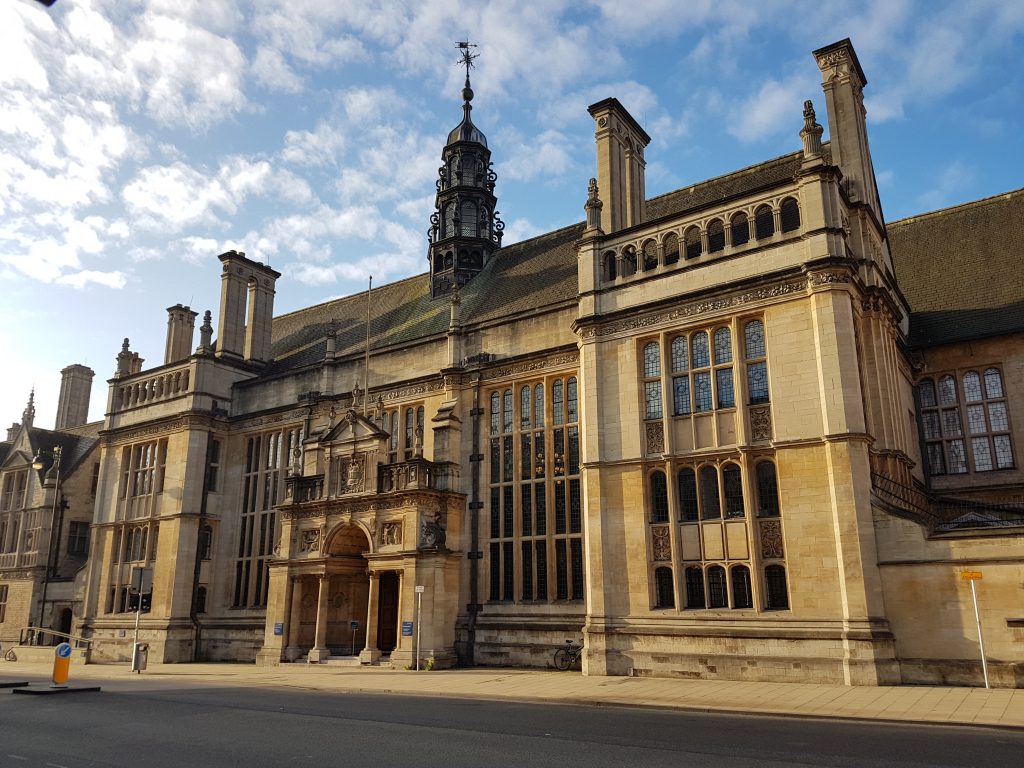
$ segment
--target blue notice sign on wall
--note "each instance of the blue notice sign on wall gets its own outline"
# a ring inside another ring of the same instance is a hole
[[[350,622],[350,628],[353,632],[354,631],[358,630],[359,626],[359,622],[354,620]]]
[[[283,635],[283,623],[274,623],[274,635],[279,636]]]
[[[413,636],[413,621],[402,621],[402,636]]]

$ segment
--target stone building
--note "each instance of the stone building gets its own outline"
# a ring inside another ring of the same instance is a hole
[[[867,81],[848,39],[813,52],[822,77],[829,142],[810,101],[793,105],[799,151],[648,200],[643,180],[649,136],[614,97],[592,105],[598,166],[585,203],[586,221],[505,247],[496,206],[500,191],[484,133],[473,123],[468,77],[461,120],[443,148],[424,274],[274,318],[277,272],[234,251],[223,254],[217,330],[208,311],[193,349],[195,311],[171,306],[164,362],[146,370],[125,339],[103,423],[88,573],[77,630],[93,639],[96,658],[123,657],[131,568],[154,568],[152,611],[141,619],[152,660],[233,659],[272,664],[354,657],[363,663],[411,664],[415,624],[423,657],[436,663],[546,665],[566,638],[584,640],[584,673],[879,684],[930,681],[976,683],[981,675],[970,590],[960,571],[978,571],[990,672],[996,685],[1019,686],[1024,658],[1024,508],[1019,457],[1024,410],[1024,294],[1018,266],[1024,191],[886,225],[870,156],[862,93]]]
[[[93,371],[83,365],[71,365],[63,370],[55,430],[47,430],[35,426],[34,392],[30,397],[20,423],[13,424],[7,431],[7,439],[0,443],[0,645],[16,644],[23,640],[51,640],[55,637],[22,637],[22,629],[40,627],[71,635],[75,620],[81,621],[82,592],[98,472],[98,433],[102,423],[86,424]]]

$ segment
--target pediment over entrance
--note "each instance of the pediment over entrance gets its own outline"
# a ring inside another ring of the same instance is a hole
[[[381,447],[381,443],[387,440],[388,435],[370,420],[360,415],[353,409],[349,409],[346,414],[319,439],[320,446],[340,447],[350,445],[365,449],[371,445],[375,448]]]

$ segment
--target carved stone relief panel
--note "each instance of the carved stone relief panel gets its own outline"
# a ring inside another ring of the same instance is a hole
[[[772,434],[771,411],[770,406],[759,406],[750,408],[750,419],[752,438],[755,441],[771,440]]]
[[[668,526],[651,527],[652,545],[652,556],[654,561],[668,561],[672,560],[671,549],[670,535]]]
[[[403,541],[403,523],[400,521],[384,522],[381,528],[381,546],[387,546],[400,545]]]
[[[320,551],[321,533],[319,529],[301,530],[300,539],[300,552],[316,552]]]
[[[781,529],[781,520],[762,520],[760,524],[761,542],[761,553],[763,558],[768,559],[778,559],[784,557],[783,539]]]
[[[650,422],[645,425],[646,443],[645,451],[648,455],[664,453],[665,449],[664,438],[664,433],[661,421],[657,422]]]

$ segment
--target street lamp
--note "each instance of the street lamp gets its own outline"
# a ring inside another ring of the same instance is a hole
[[[38,622],[36,626],[42,628],[44,619],[46,600],[49,582],[53,568],[54,538],[54,531],[56,531],[56,548],[59,548],[59,542],[62,524],[63,508],[63,503],[58,504],[58,498],[60,494],[61,448],[59,445],[52,448],[52,465],[46,476],[54,475],[54,492],[51,510],[51,531],[48,543]],[[38,471],[46,466],[40,450],[32,461],[32,468]]]

